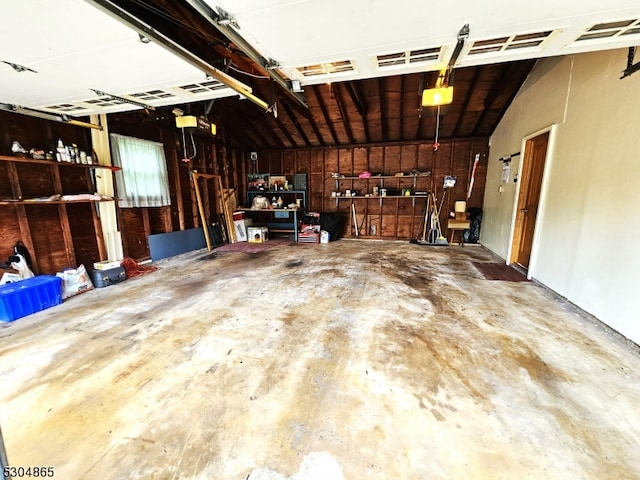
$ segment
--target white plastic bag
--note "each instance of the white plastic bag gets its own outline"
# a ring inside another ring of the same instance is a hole
[[[66,299],[70,297],[93,289],[94,287],[92,282],[83,264],[75,269],[67,269],[61,272],[55,274],[62,279],[62,298]]]

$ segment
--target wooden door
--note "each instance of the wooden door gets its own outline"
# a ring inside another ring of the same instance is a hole
[[[549,137],[549,131],[526,141],[518,200],[511,261],[516,263],[524,268],[528,269],[530,260],[537,214]]]

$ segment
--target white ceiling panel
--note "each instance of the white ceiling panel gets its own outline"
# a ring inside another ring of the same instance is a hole
[[[432,62],[430,69],[435,70],[446,64],[456,44],[458,32],[467,23],[470,27],[470,35],[456,65],[467,66],[624,47],[640,44],[640,31],[631,34],[597,38],[576,44],[576,40],[594,25],[605,22],[640,18],[640,3],[636,0],[592,0],[560,2],[556,0],[541,0],[534,2],[519,0],[465,0],[438,4],[421,0],[401,0],[393,2],[378,0],[204,0],[213,8],[222,7],[240,25],[238,32],[267,57],[273,58],[288,75],[307,84],[327,81],[328,77],[300,75],[299,67],[349,60],[353,62],[355,69],[350,75],[341,74],[339,79],[347,80],[400,73],[395,69],[377,69],[376,56],[400,51],[442,47],[444,53],[440,63]],[[546,31],[553,32],[544,43],[520,48],[511,47],[481,54],[466,55],[474,42]],[[407,63],[402,73],[420,72],[424,65]]]
[[[3,22],[0,32],[0,60],[22,65],[37,72],[18,72],[5,63],[0,63],[0,102],[45,110],[59,104],[81,104],[96,113],[130,110],[137,107],[124,103],[102,106],[85,102],[100,99],[91,89],[129,98],[154,106],[172,104],[203,99],[177,87],[206,81],[206,74],[154,43],[142,43],[137,33],[82,0],[23,0],[2,3],[3,18],[21,19],[25,21]],[[153,99],[148,94],[144,100],[131,94],[176,88],[172,97],[156,95]],[[235,94],[229,89],[222,89],[204,96],[210,98]],[[69,111],[70,115],[81,113]]]
[[[640,45],[640,3],[636,0],[589,0],[562,2],[555,0],[524,1],[520,0],[463,0],[441,4],[420,0],[399,0],[392,2],[377,0],[203,0],[214,9],[222,8],[231,15],[239,27],[237,31],[265,57],[274,60],[282,73],[291,79],[299,79],[303,85],[438,70],[447,64],[455,47],[459,30],[469,23],[470,34],[455,65],[461,67]],[[2,2],[3,23],[0,29],[0,60],[22,65],[37,72],[17,72],[7,64],[0,62],[0,103],[54,111],[67,110],[70,115],[121,111],[136,108],[126,103],[108,105],[94,102],[99,98],[91,88],[156,106],[176,104],[238,94],[227,88],[199,88],[208,81],[206,74],[155,43],[142,44],[137,33],[83,0],[15,0]]]

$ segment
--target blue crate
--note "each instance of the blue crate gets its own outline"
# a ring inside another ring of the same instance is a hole
[[[0,321],[11,322],[17,319],[62,303],[61,287],[62,281],[59,277],[48,275],[42,275],[31,278],[0,286]]]

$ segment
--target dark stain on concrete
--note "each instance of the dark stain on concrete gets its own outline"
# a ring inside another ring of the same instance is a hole
[[[195,259],[198,261],[205,261],[215,259],[219,257],[220,255],[220,253],[214,251]]]

